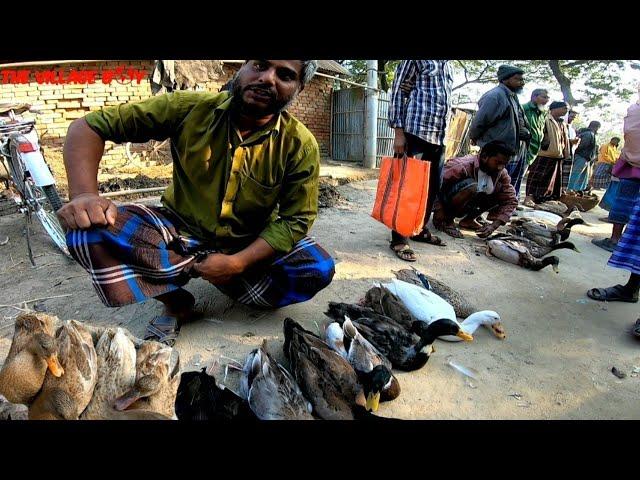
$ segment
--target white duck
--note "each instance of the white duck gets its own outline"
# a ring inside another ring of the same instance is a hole
[[[416,319],[430,324],[439,319],[449,319],[458,323],[463,331],[472,335],[481,324],[490,329],[494,335],[500,339],[507,338],[499,314],[494,311],[479,311],[469,315],[464,321],[459,322],[452,306],[437,294],[424,288],[394,278],[391,283],[383,285],[400,299]],[[437,338],[444,340],[455,342],[463,340],[459,337],[446,335]]]

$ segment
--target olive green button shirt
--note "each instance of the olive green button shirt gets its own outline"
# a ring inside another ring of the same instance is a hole
[[[304,125],[287,112],[283,112],[262,129],[243,140],[230,118],[231,93],[227,92],[217,93],[187,92],[183,91],[157,96],[140,102],[124,104],[89,113],[85,118],[89,126],[103,138],[116,143],[171,139],[171,152],[173,160],[173,180],[162,197],[163,204],[182,219],[189,230],[183,233],[205,240],[223,251],[238,251],[260,236],[279,253],[289,252],[311,227],[317,215],[318,202],[319,150],[316,140]]]

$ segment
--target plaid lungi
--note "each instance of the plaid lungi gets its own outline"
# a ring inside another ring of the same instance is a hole
[[[176,226],[180,223],[168,210],[134,204],[119,207],[115,225],[107,227],[96,227],[86,230],[69,230],[66,236],[67,244],[72,257],[90,274],[96,292],[105,305],[114,307],[140,302],[178,289],[197,275],[192,269],[193,264],[205,255],[214,251],[202,241],[180,235]],[[260,307],[279,307],[308,300],[330,283],[335,272],[335,265],[332,257],[311,238],[305,237],[299,241],[289,253],[276,257],[271,264],[253,268],[224,285],[216,286],[220,291],[243,304]]]
[[[538,203],[551,199],[558,199],[560,196],[562,172],[562,159],[551,158],[538,156],[530,166],[527,180],[526,191],[526,196],[532,196],[535,202]]]
[[[528,152],[527,143],[522,141],[520,143],[520,151],[509,161],[505,167],[511,179],[511,185],[514,186],[516,193],[516,198],[520,198],[520,191],[521,183],[527,169],[528,163],[527,164]]]
[[[600,207],[607,211],[611,210],[619,189],[620,181],[616,178],[612,176],[609,185],[606,190],[604,195],[601,200],[599,204]]]
[[[566,158],[568,159],[563,159],[562,164],[562,189],[566,191],[568,187],[573,167],[573,158]]]
[[[580,155],[575,155],[575,157],[569,181],[568,190],[577,191],[582,191],[587,189],[589,179],[591,171],[591,162]]]
[[[598,162],[595,167],[592,179],[592,187],[595,189],[607,189],[611,181],[611,176],[613,164],[602,162]]]
[[[627,224],[637,200],[640,195],[640,180],[630,179],[620,179],[617,193],[610,210],[608,218],[611,222],[621,224]]]
[[[607,265],[627,270],[634,274],[640,275],[640,197],[638,197],[628,223],[623,234],[609,260]]]

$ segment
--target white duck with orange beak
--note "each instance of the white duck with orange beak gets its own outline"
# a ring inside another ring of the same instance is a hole
[[[490,329],[493,334],[500,339],[507,338],[498,312],[488,310],[476,312],[470,315],[462,322],[458,321],[453,307],[439,295],[427,289],[394,278],[391,283],[383,285],[400,299],[415,318],[428,324],[440,319],[449,319],[459,324],[462,331],[471,336],[481,324]],[[461,337],[448,335],[439,337],[439,339],[454,342],[463,341]]]

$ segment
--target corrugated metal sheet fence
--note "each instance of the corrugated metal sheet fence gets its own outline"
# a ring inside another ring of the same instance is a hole
[[[364,88],[349,88],[333,91],[332,101],[331,154],[333,160],[362,163],[364,156],[364,133],[365,99]],[[393,131],[388,125],[389,94],[379,91],[377,134],[377,166],[379,166],[382,156],[388,156],[392,153],[394,136]]]

